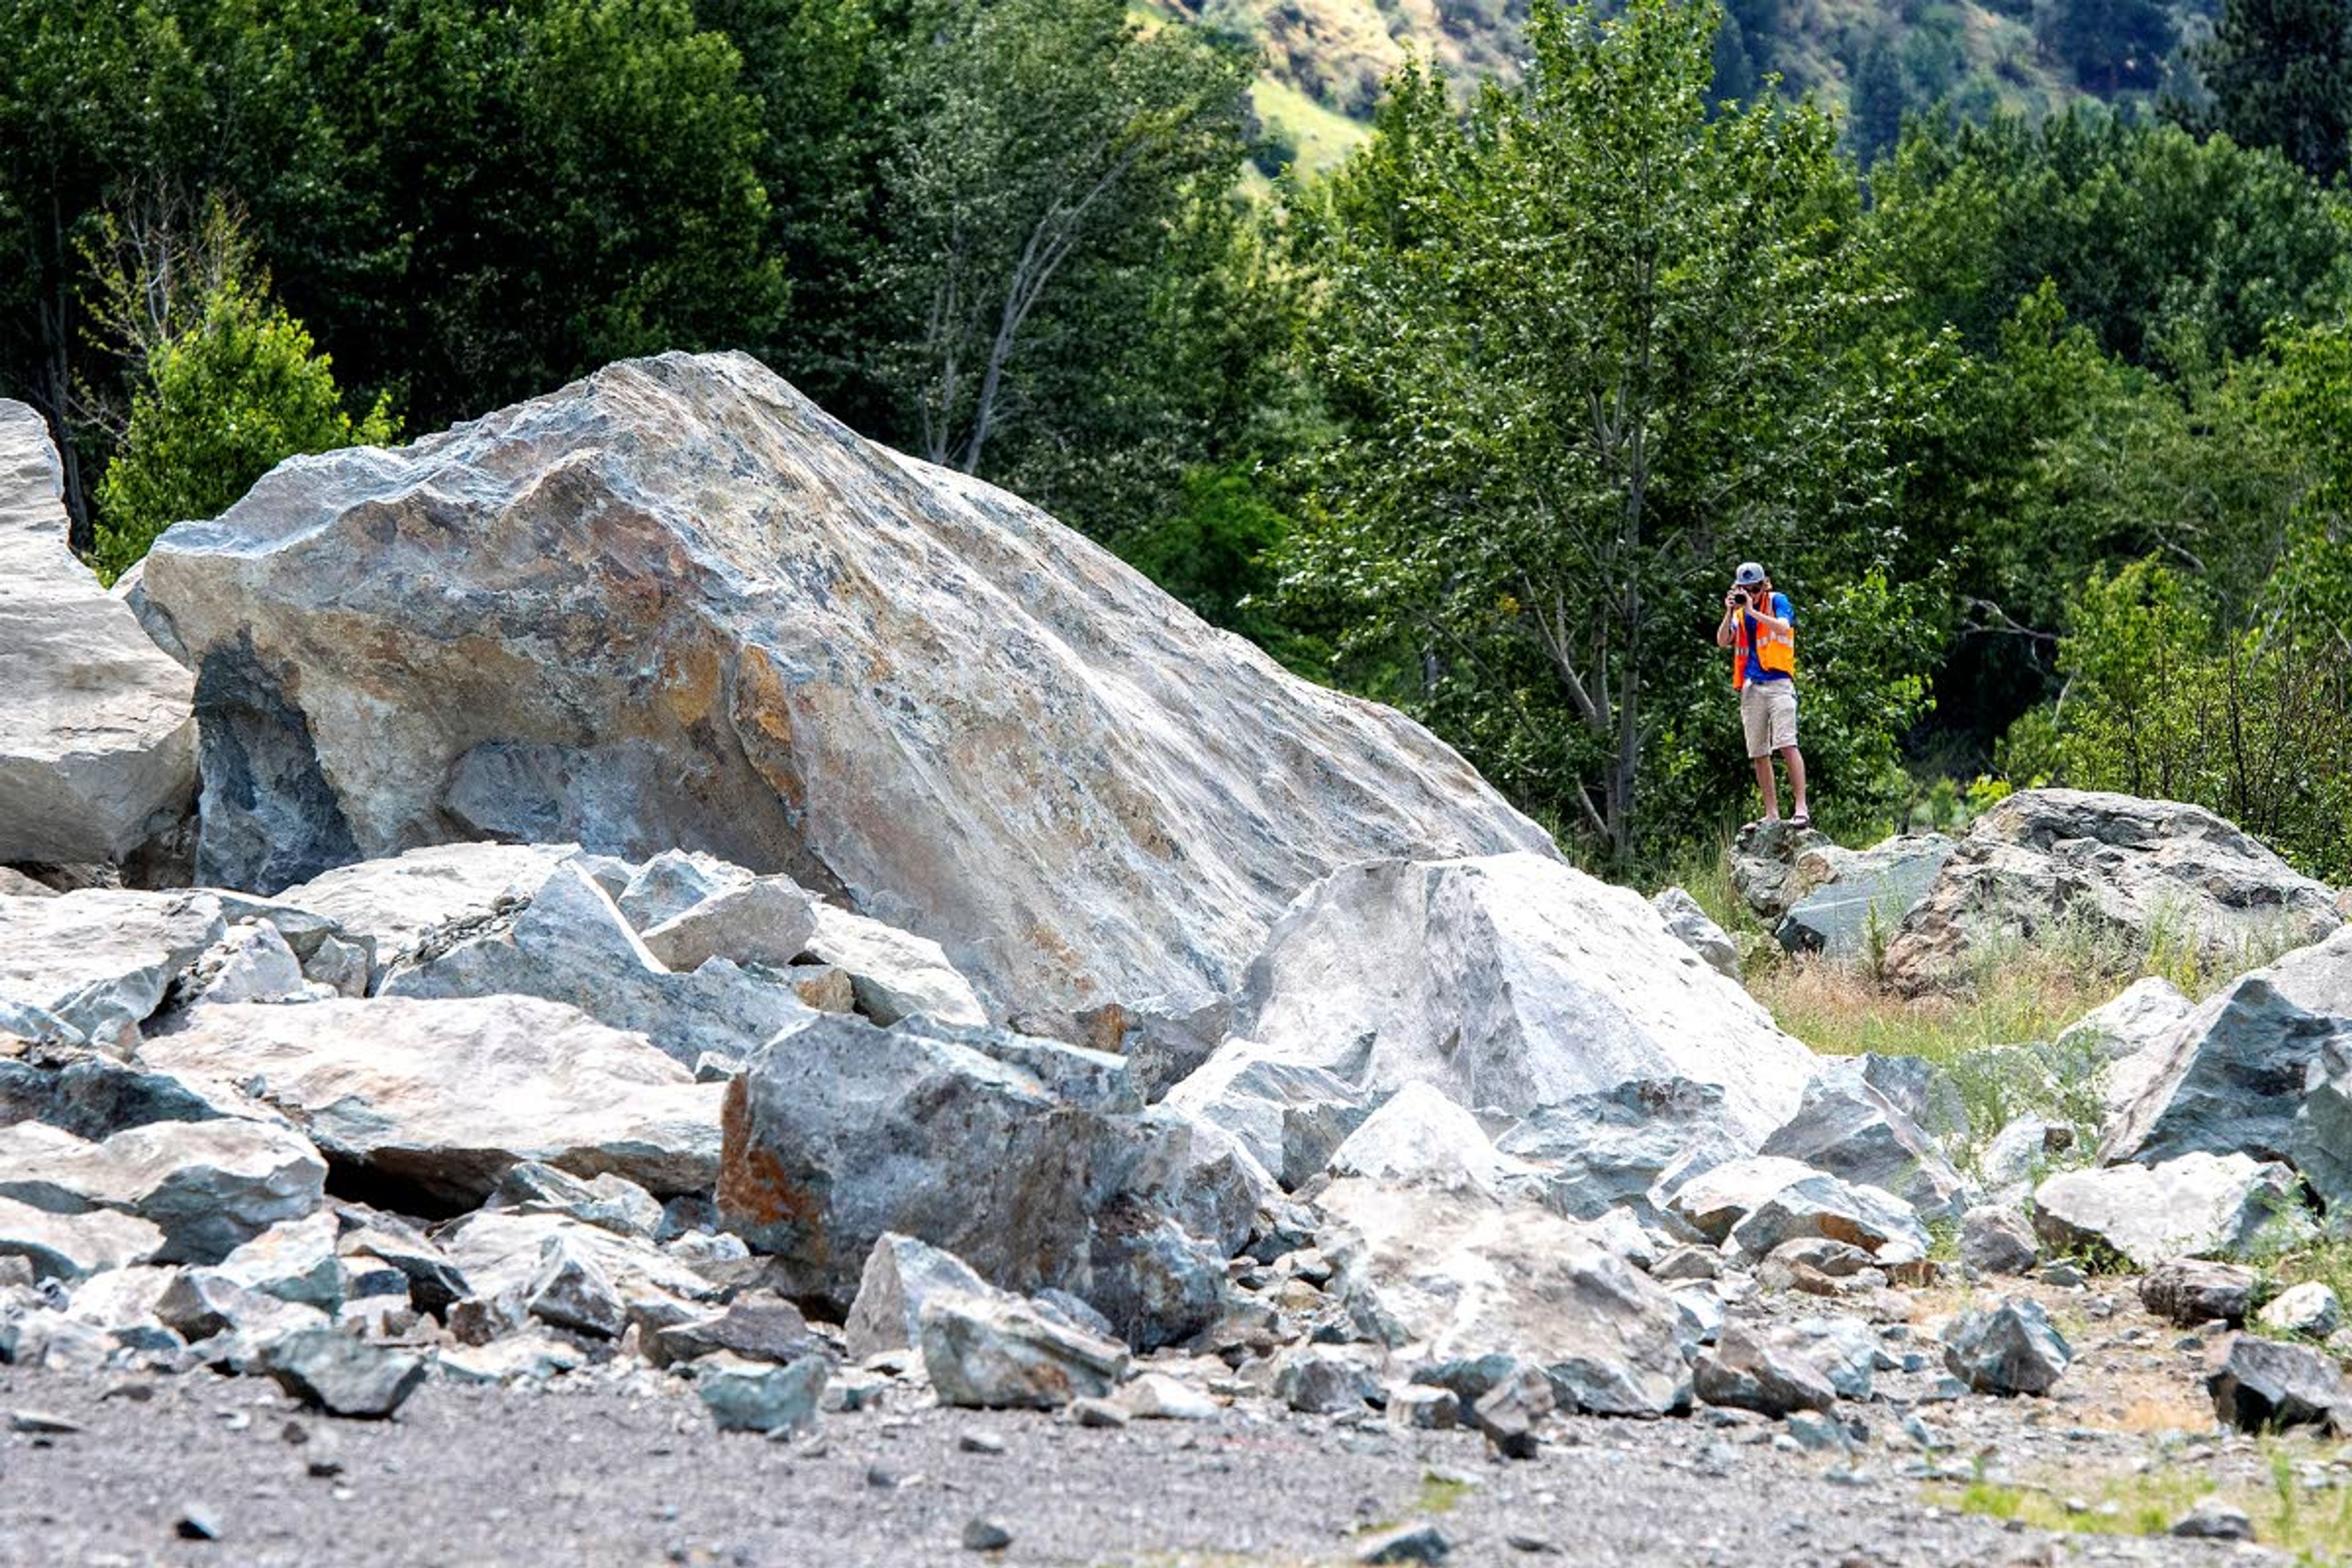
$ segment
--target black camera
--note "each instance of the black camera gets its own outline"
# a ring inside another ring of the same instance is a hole
[[[1735,589],[1731,595],[1732,602],[1738,607],[1744,609],[1749,607],[1752,602],[1750,595],[1745,589]]]

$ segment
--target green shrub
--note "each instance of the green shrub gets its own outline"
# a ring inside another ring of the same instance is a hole
[[[96,568],[110,584],[143,556],[157,535],[177,521],[215,517],[244,494],[261,476],[289,456],[389,441],[397,429],[384,396],[355,421],[347,411],[327,355],[316,353],[309,331],[257,289],[223,282],[205,298],[198,322],[150,354],[145,384],[133,396],[126,440],[98,487]]]

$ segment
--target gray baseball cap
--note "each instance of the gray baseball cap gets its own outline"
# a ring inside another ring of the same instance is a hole
[[[1767,581],[1767,574],[1763,567],[1756,562],[1744,563],[1738,567],[1735,576],[1736,584],[1742,586],[1753,586]]]

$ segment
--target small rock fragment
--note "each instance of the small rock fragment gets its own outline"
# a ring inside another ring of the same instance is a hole
[[[1369,1539],[1358,1552],[1355,1561],[1364,1564],[1433,1563],[1446,1561],[1453,1549],[1453,1542],[1434,1522],[1423,1521],[1396,1528]]]
[[[2250,1517],[2242,1510],[2215,1497],[2200,1500],[2189,1512],[2171,1526],[2169,1533],[2174,1537],[2233,1542],[2254,1542],[2256,1533]]]
[[[1700,1356],[1693,1369],[1696,1396],[1709,1404],[1749,1410],[1778,1417],[1801,1409],[1827,1410],[1836,1402],[1836,1391],[1816,1363],[1801,1353],[1775,1347],[1745,1328],[1726,1328],[1717,1346]]]
[[[2036,1302],[2019,1299],[1960,1316],[1948,1331],[1945,1355],[1948,1370],[1980,1393],[2042,1394],[2054,1385],[2072,1361],[2072,1351]]]
[[[2218,1417],[2225,1424],[2252,1433],[2304,1425],[2326,1425],[2335,1420],[2348,1398],[2336,1362],[2309,1347],[2264,1340],[2243,1333],[2232,1337],[2207,1381]]]
[[[696,1391],[713,1415],[719,1430],[772,1433],[797,1428],[814,1420],[825,1382],[829,1364],[822,1355],[811,1354],[783,1365],[749,1360],[724,1351],[701,1360],[697,1368]]]
[[[1538,1426],[1556,1408],[1556,1397],[1549,1379],[1539,1369],[1523,1364],[1473,1404],[1471,1421],[1502,1457],[1516,1459],[1532,1459],[1539,1450]]]
[[[978,1454],[999,1455],[1005,1451],[1006,1444],[1002,1435],[991,1430],[971,1430],[961,1435],[958,1445],[961,1451]]]
[[[20,1409],[12,1414],[10,1426],[12,1432],[24,1435],[58,1436],[76,1434],[85,1430],[80,1424],[62,1415],[36,1409]]]
[[[1985,1204],[1967,1210],[1962,1218],[1960,1254],[1963,1264],[1979,1276],[2023,1275],[2039,1260],[2039,1244],[2030,1223],[2014,1208]]]
[[[275,1341],[263,1351],[262,1364],[272,1378],[290,1393],[337,1415],[375,1419],[389,1418],[425,1379],[428,1363],[415,1354],[362,1342],[332,1329],[302,1329]]]
[[[1120,1405],[1107,1398],[1087,1397],[1074,1400],[1069,1406],[1071,1415],[1081,1427],[1098,1429],[1113,1429],[1126,1427],[1132,1418],[1129,1411]]]
[[[997,1520],[984,1515],[976,1515],[966,1522],[961,1538],[964,1550],[978,1552],[1000,1552],[1010,1546],[1013,1537],[1008,1528]]]
[[[175,1525],[175,1533],[180,1539],[194,1541],[220,1541],[223,1533],[217,1512],[206,1504],[191,1502],[183,1507]]]

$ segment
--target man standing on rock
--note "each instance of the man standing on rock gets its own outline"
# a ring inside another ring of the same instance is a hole
[[[1772,757],[1776,752],[1787,767],[1794,806],[1790,826],[1810,826],[1805,766],[1797,742],[1793,611],[1788,597],[1776,592],[1762,565],[1751,562],[1738,565],[1717,635],[1717,646],[1735,649],[1733,673],[1747,744],[1763,801],[1763,818],[1748,826],[1778,824],[1780,819]]]

